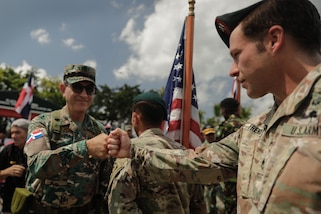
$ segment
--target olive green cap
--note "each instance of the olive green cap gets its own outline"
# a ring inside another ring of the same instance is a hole
[[[133,104],[135,104],[141,101],[147,101],[158,105],[163,109],[164,115],[164,120],[167,120],[167,112],[166,105],[164,100],[159,94],[152,92],[148,92],[137,95],[133,100]]]
[[[228,48],[229,47],[229,43],[230,35],[234,29],[238,26],[241,21],[254,10],[264,2],[260,1],[256,3],[240,10],[222,15],[221,16],[217,16],[215,20],[215,25],[219,35]]]
[[[91,67],[86,65],[76,64],[71,64],[64,67],[64,76],[63,78],[66,83],[71,84],[82,81],[89,81],[95,84],[95,77],[96,73],[95,69]]]

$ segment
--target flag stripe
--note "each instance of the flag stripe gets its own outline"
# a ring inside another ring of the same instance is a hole
[[[182,144],[182,123],[184,119],[183,117],[184,85],[184,79],[185,75],[184,70],[185,66],[184,65],[184,52],[185,42],[184,38],[185,30],[185,24],[184,24],[182,32],[177,50],[170,74],[167,82],[165,90],[164,99],[167,105],[168,116],[168,120],[165,126],[165,132],[167,136],[172,138],[176,141]],[[197,100],[196,91],[195,78],[193,73],[192,82],[192,101],[191,105],[190,134],[190,148],[194,148],[201,145],[200,134],[200,126]]]
[[[25,83],[20,93],[16,103],[15,106],[15,111],[21,115],[24,118],[28,119],[31,108],[31,106],[33,99],[34,82],[34,78],[33,73],[31,73],[28,79],[28,82]]]

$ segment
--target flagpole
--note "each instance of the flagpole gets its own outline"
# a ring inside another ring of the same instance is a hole
[[[187,21],[186,30],[186,36],[185,45],[186,49],[185,56],[185,81],[184,94],[183,113],[183,117],[182,140],[182,144],[187,148],[191,147],[190,146],[190,136],[189,132],[190,132],[191,111],[192,89],[192,78],[193,50],[194,28],[194,8],[195,0],[188,0],[189,6],[189,12],[186,21]]]
[[[232,88],[232,95],[234,99],[238,101],[239,105],[238,113],[240,116],[241,110],[241,87],[240,82],[238,82],[236,77],[234,77]]]
[[[241,99],[240,101],[241,97],[241,89],[240,82],[237,81],[237,92],[238,90],[237,96],[237,100],[239,103],[238,113],[240,116],[241,112]]]

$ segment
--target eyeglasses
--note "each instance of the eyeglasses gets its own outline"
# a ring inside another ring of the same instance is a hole
[[[75,93],[82,93],[83,89],[85,89],[85,90],[87,94],[87,95],[91,95],[95,94],[96,90],[96,88],[94,84],[90,84],[86,86],[83,86],[81,83],[77,82],[79,83],[67,84],[67,85],[71,86],[72,91]]]

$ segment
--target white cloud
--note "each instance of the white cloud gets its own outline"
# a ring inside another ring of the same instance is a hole
[[[29,71],[33,70],[37,72],[37,77],[42,78],[47,77],[47,73],[46,70],[39,68],[41,69],[37,69],[32,66],[25,60],[23,60],[22,63],[22,65],[16,66],[18,67],[13,68],[15,72],[19,73],[20,72],[24,75]]]
[[[45,29],[41,28],[31,31],[30,36],[31,34],[32,39],[34,39],[38,41],[38,43],[43,44],[41,45],[45,44],[49,44],[51,41],[49,34]]]
[[[96,70],[97,64],[95,60],[94,60],[87,60],[82,64],[95,68]]]
[[[188,15],[188,5],[187,1],[174,1],[160,0],[155,3],[155,11],[151,14],[146,16],[143,29],[139,29],[136,22],[138,13],[128,20],[127,24],[120,34],[119,39],[127,44],[132,53],[123,65],[113,71],[115,76],[120,79],[124,79],[135,78],[140,81],[161,81],[165,83],[169,74],[172,64],[185,17]],[[233,0],[227,0],[219,2],[211,0],[202,0],[201,3],[195,3],[193,65],[197,86],[198,102],[201,109],[207,111],[206,117],[211,117],[213,113],[212,106],[219,103],[223,98],[231,96],[231,88],[232,80],[229,76],[229,71],[232,60],[229,55],[229,51],[219,37],[216,31],[214,24],[215,17],[224,13],[230,12],[248,5],[249,5],[257,0],[249,0],[245,2],[236,2]],[[246,91],[241,91],[243,92],[241,103],[245,106],[252,106],[252,112],[257,113],[261,112],[271,105],[273,100],[268,96],[257,102],[247,97]],[[136,10],[141,10],[141,8],[136,8]]]
[[[72,49],[73,50],[79,50],[85,47],[81,44],[76,42],[77,41],[73,38],[66,38],[68,39],[64,39],[63,42],[64,45]]]

